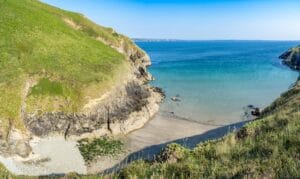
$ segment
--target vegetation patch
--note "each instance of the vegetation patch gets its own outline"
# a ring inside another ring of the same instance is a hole
[[[38,84],[33,87],[30,93],[30,95],[63,95],[63,87],[61,83],[53,81],[51,81],[47,78],[42,78],[38,83]]]
[[[7,178],[11,175],[9,171],[0,163],[0,177],[3,178]]]
[[[89,99],[98,98],[107,90],[112,86],[116,84],[118,80],[128,72],[129,64],[124,55],[115,50],[110,46],[119,47],[122,45],[138,50],[128,37],[117,35],[112,29],[100,26],[92,22],[80,14],[67,11],[45,4],[37,0],[24,0],[21,2],[18,0],[1,1],[0,32],[0,119],[3,125],[0,126],[2,131],[6,131],[9,123],[19,129],[24,128],[23,122],[20,117],[21,105],[26,106],[26,112],[34,112],[39,111],[39,113],[52,112],[79,112],[88,101]],[[27,78],[34,77],[39,79],[38,84],[33,87],[28,95],[23,99],[24,89]],[[75,28],[69,25],[71,23],[81,28]],[[104,42],[97,40],[97,38],[101,38]],[[44,78],[50,76],[55,78]]]
[[[86,162],[90,162],[91,161],[97,157],[102,156],[114,156],[123,152],[123,143],[119,140],[114,139],[106,137],[102,137],[104,138],[84,139],[78,141],[78,146],[81,153],[81,154]]]

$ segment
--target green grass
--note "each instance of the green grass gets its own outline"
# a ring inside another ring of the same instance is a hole
[[[11,173],[0,163],[0,178],[3,179],[36,179],[39,177],[25,176],[18,176]]]
[[[105,137],[103,138],[87,139],[83,139],[78,142],[78,144],[79,150],[83,157],[86,162],[89,162],[95,159],[96,157],[101,156],[114,156],[118,154],[122,153],[123,149],[122,151],[123,143],[119,140],[113,139]]]
[[[0,162],[0,178],[8,178],[11,174]]]
[[[297,86],[285,93],[265,110],[262,117],[255,121],[248,124],[239,131],[228,135],[221,139],[208,141],[200,144],[192,150],[183,147],[177,144],[171,144],[164,150],[156,161],[149,162],[140,160],[135,162],[123,170],[118,175],[119,177],[132,178],[222,178],[260,178],[264,177],[275,178],[300,178],[300,85],[300,81]]]
[[[294,52],[299,53],[300,51],[300,46],[299,46],[297,47],[296,47],[292,49]]]
[[[33,86],[29,95],[35,95],[33,96],[40,95],[64,95],[64,92],[62,84],[60,82],[50,81],[50,80],[46,78],[41,78],[43,79],[40,79],[37,85]]]
[[[100,26],[90,21],[80,14],[62,10],[45,4],[37,0],[0,0],[0,10],[1,14],[0,19],[0,119],[5,126],[11,122],[16,127],[20,129],[24,127],[20,118],[20,114],[22,102],[26,101],[26,111],[31,112],[53,112],[57,111],[68,112],[80,112],[87,99],[100,97],[102,93],[110,89],[124,74],[128,72],[129,64],[125,57],[110,46],[118,47],[122,44],[125,49],[130,49],[139,50],[128,38],[116,33],[113,29]],[[31,93],[27,95],[26,99],[22,96],[27,81],[34,81],[38,84],[31,89]]]

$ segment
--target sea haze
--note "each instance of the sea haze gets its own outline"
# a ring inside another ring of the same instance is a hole
[[[161,107],[161,112],[166,113],[173,113],[177,116],[204,123],[219,125],[224,125],[234,123],[243,120],[244,107],[250,104],[263,108],[269,104],[292,85],[300,74],[281,64],[281,60],[277,59],[279,55],[288,49],[299,44],[300,42],[292,41],[190,41],[141,41],[136,43],[149,54],[153,64],[149,69],[156,79],[153,83],[153,85],[163,88],[167,96],[165,101]],[[174,102],[170,98],[174,96],[179,96],[181,102]]]

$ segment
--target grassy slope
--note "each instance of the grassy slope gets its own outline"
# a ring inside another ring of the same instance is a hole
[[[23,126],[20,115],[22,100],[26,100],[27,112],[36,111],[42,112],[53,111],[60,111],[75,112],[80,111],[82,104],[86,102],[88,96],[92,98],[99,97],[99,91],[103,91],[109,88],[119,76],[128,71],[128,63],[125,59],[125,57],[109,46],[120,47],[122,41],[125,48],[136,48],[131,41],[127,38],[114,32],[112,29],[99,26],[93,23],[80,14],[66,11],[44,4],[36,0],[0,0],[0,10],[1,14],[0,19],[0,121],[2,130],[6,131],[10,123],[22,130]],[[30,81],[37,81],[37,84],[26,98],[22,97],[26,83]],[[102,39],[103,43],[95,39]]]
[[[222,139],[209,141],[199,144],[195,149],[190,150],[176,144],[172,144],[167,148],[156,162],[137,161],[122,171],[120,176],[131,177],[136,176],[142,178],[153,176],[175,177],[184,178],[188,177],[193,178],[235,177],[241,178],[246,176],[253,177],[261,177],[263,176],[285,178],[287,177],[296,178],[300,177],[300,85],[299,81],[297,86],[285,93],[265,110],[263,116],[256,121],[250,123],[240,130],[239,132],[230,134]]]

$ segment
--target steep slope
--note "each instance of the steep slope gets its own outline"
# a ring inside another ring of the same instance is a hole
[[[102,27],[86,19],[83,15],[62,10],[42,3],[37,0],[0,0],[0,9],[1,13],[0,20],[0,154],[12,154],[16,153],[24,157],[31,153],[27,142],[32,135],[43,136],[55,133],[66,135],[80,135],[98,130],[99,135],[114,133],[125,133],[142,126],[157,110],[161,96],[157,89],[144,84],[151,79],[151,75],[147,72],[146,68],[150,63],[149,57],[128,38],[115,32],[113,29]],[[137,116],[143,116],[139,121]]]
[[[228,135],[221,139],[204,142],[192,150],[188,149],[176,144],[169,145],[154,162],[138,161],[123,170],[119,175],[126,178],[130,178],[134,177],[141,178],[216,178],[250,178],[300,178],[300,84],[299,80],[290,90],[286,92],[263,111],[261,116],[255,121],[248,124],[238,131]]]
[[[299,71],[300,67],[300,46],[296,47],[290,49],[281,55],[279,58],[283,59],[283,63],[294,69],[298,69]]]

